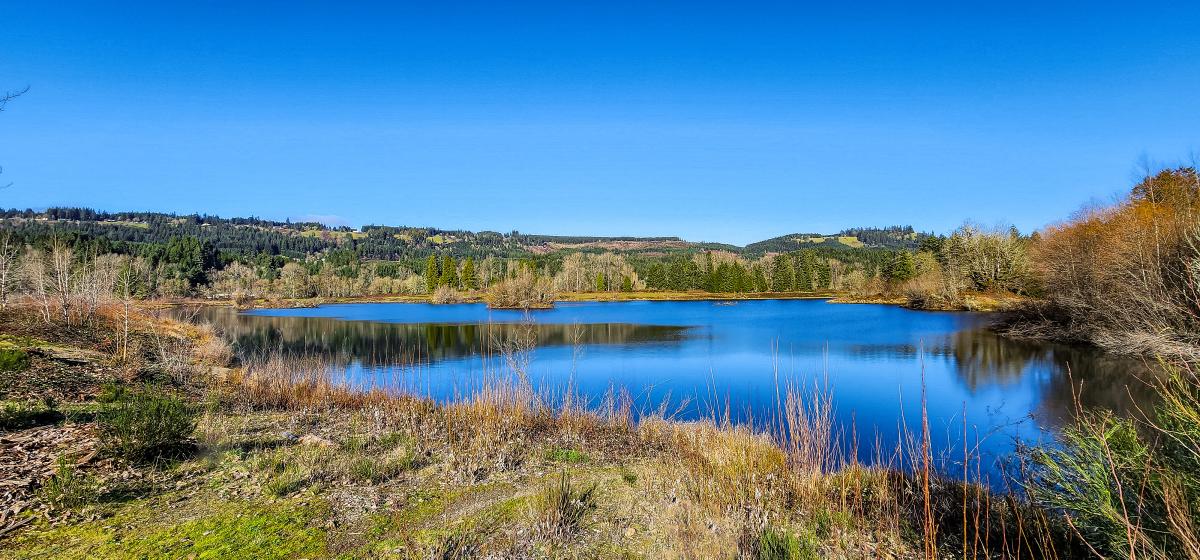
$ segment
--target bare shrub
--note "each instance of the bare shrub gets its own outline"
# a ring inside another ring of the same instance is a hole
[[[557,296],[551,287],[549,279],[537,276],[526,268],[522,268],[514,276],[496,283],[489,288],[486,297],[489,307],[496,308],[530,309],[551,307]]]
[[[430,296],[430,303],[437,304],[448,304],[461,303],[463,299],[460,293],[453,288],[447,285],[443,285],[436,288]]]

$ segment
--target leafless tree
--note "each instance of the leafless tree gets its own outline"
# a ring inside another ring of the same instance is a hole
[[[51,294],[52,290],[46,263],[46,256],[42,250],[29,248],[25,253],[22,265],[22,271],[31,294],[39,305],[42,317],[45,323],[50,324],[52,307]]]
[[[6,308],[9,294],[13,292],[20,267],[19,251],[10,234],[5,234],[0,239],[0,309]]]
[[[51,284],[53,292],[58,298],[64,321],[68,326],[71,322],[71,314],[72,296],[75,279],[73,272],[74,251],[55,236],[51,245],[50,254],[50,264]]]

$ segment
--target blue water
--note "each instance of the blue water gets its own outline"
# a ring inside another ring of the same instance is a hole
[[[755,300],[734,302],[610,302],[558,303],[554,309],[528,312],[490,310],[481,304],[440,305],[371,303],[326,305],[317,308],[256,310],[239,314],[215,310],[208,316],[226,332],[244,355],[268,351],[321,355],[336,360],[352,383],[389,387],[445,400],[470,392],[485,377],[512,374],[513,363],[499,349],[508,341],[536,336],[536,347],[516,353],[518,367],[536,387],[552,394],[570,386],[596,403],[613,388],[627,390],[640,410],[656,409],[665,402],[674,418],[688,420],[728,412],[734,421],[765,424],[774,418],[779,390],[787,385],[829,387],[842,429],[857,433],[857,453],[865,461],[876,457],[876,446],[893,450],[903,423],[919,433],[923,384],[934,451],[950,460],[961,457],[965,415],[968,444],[989,463],[1009,456],[1017,439],[1032,443],[1046,438],[1075,412],[1074,395],[1078,393],[1084,407],[1128,411],[1136,401],[1150,398],[1132,378],[1142,367],[1089,349],[1006,339],[987,331],[988,315],[914,311],[887,305],[840,305],[818,300]]]

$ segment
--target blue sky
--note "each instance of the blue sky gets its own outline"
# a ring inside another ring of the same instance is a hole
[[[666,235],[739,244],[794,231],[830,232],[858,225],[911,224],[921,230],[947,231],[966,220],[1014,223],[1026,231],[1062,218],[1090,200],[1106,200],[1128,188],[1143,158],[1170,164],[1189,160],[1200,147],[1200,4],[994,3],[980,9],[965,3],[858,3],[846,8],[796,3],[614,2],[361,4],[292,2],[56,3],[10,3],[0,26],[0,89],[32,88],[0,114],[0,163],[4,168],[0,207],[42,207],[55,205],[290,218],[317,216],[352,225],[378,223],[562,234]]]

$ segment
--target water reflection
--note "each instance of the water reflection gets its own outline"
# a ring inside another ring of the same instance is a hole
[[[968,389],[973,392],[982,388],[1019,386],[1023,379],[1031,378],[1040,385],[1040,401],[1036,410],[1030,411],[1048,427],[1058,427],[1070,420],[1077,410],[1108,410],[1127,417],[1140,410],[1148,410],[1156,395],[1149,382],[1155,374],[1155,368],[1142,361],[1100,352],[1091,348],[1046,342],[1011,339],[984,329],[974,329],[953,334],[947,347],[943,349],[934,348],[931,353],[951,357],[958,375]]]
[[[234,346],[236,352],[243,357],[268,352],[279,352],[292,356],[314,356],[355,361],[366,367],[397,366],[413,366],[494,353],[507,343],[532,334],[531,345],[538,348],[651,343],[676,343],[688,338],[690,327],[625,324],[470,323],[462,324],[428,323],[389,323],[369,321],[349,321],[320,317],[264,316],[238,314],[227,308],[208,307],[179,312],[215,325]]]

